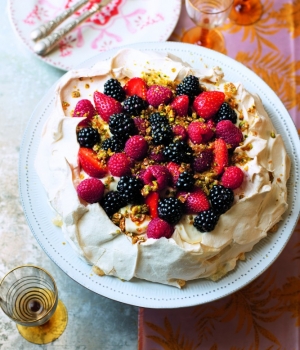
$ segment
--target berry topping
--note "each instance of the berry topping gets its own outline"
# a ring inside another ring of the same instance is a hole
[[[200,94],[200,95],[196,97],[193,103],[193,107],[197,114],[199,116],[205,119],[209,119],[213,117],[218,111],[224,101],[225,97],[224,93],[220,91],[205,91]]]
[[[126,142],[124,150],[127,155],[135,160],[139,160],[143,159],[146,155],[148,150],[148,144],[144,137],[140,135],[135,135],[131,137],[126,141]]]
[[[152,219],[158,217],[158,206],[159,196],[158,192],[150,192],[145,199],[145,203],[149,208],[149,213]]]
[[[173,225],[177,224],[181,218],[183,213],[183,204],[177,198],[169,197],[170,198],[165,198],[159,201],[158,206],[158,213],[160,218],[164,220]]]
[[[183,163],[191,163],[192,159],[192,150],[185,142],[181,141],[177,141],[177,142],[172,143],[165,147],[164,151],[163,149],[163,154],[168,161],[174,162],[178,164]]]
[[[143,183],[138,179],[131,176],[121,176],[117,186],[117,190],[119,191],[120,195],[124,200],[126,204],[134,202],[138,202],[140,201],[142,197],[141,195],[141,191],[143,187]]]
[[[184,116],[188,114],[189,102],[189,97],[186,95],[182,95],[180,96],[176,96],[172,102],[170,106],[174,110],[176,114],[180,116]]]
[[[81,147],[92,148],[96,143],[100,142],[100,136],[97,130],[91,127],[84,127],[78,131],[77,138],[78,141]]]
[[[195,158],[194,158],[192,166],[195,172],[199,172],[200,173],[210,169],[211,166],[214,158],[212,149],[205,149]]]
[[[204,138],[206,134],[209,135],[212,133],[211,129],[209,129],[205,123],[198,121],[194,121],[189,124],[187,132],[190,139],[194,144],[199,144],[204,142]],[[213,135],[214,134],[210,135],[213,136]]]
[[[172,92],[169,88],[159,85],[154,85],[150,86],[147,92],[147,99],[148,103],[154,107],[158,107],[161,104],[166,104],[171,100],[173,96]]]
[[[188,171],[182,171],[184,172],[180,173],[175,185],[176,188],[180,190],[187,191],[191,191],[194,186],[194,180],[193,173],[192,173]]]
[[[138,96],[145,100],[146,100],[146,96],[147,90],[148,88],[146,83],[142,78],[138,77],[133,77],[125,84],[124,89],[127,96],[137,95]]]
[[[167,167],[171,176],[171,183],[174,187],[178,180],[180,173],[180,165],[174,162],[169,162],[167,165]]]
[[[233,123],[235,124],[237,121],[237,115],[236,113],[230,106],[227,102],[224,102],[217,113],[213,118],[216,123],[217,123],[223,120],[229,120]]]
[[[226,142],[222,139],[216,139],[214,143],[214,149],[213,156],[214,154],[213,165],[213,171],[218,175],[219,175],[223,172],[225,167],[228,166],[228,152]]]
[[[79,100],[76,105],[73,113],[73,117],[86,117],[86,119],[81,121],[78,125],[81,126],[88,126],[88,124],[91,120],[97,113],[94,107],[90,101],[91,100],[85,99],[81,99],[83,100]]]
[[[103,183],[98,179],[94,178],[87,178],[80,182],[78,186],[77,187],[77,193],[80,198],[91,204],[99,202],[102,198],[104,193],[105,187]]]
[[[175,137],[176,137],[180,140],[184,141],[186,140],[188,135],[186,129],[185,130],[184,126],[180,125],[175,125],[172,127],[172,131]]]
[[[79,149],[78,156],[79,162],[82,168],[89,176],[97,178],[101,178],[105,176],[108,170],[106,166],[101,163],[101,162],[97,157],[97,153],[92,150],[93,149],[87,148],[83,148],[83,147]]]
[[[143,136],[146,136],[147,132],[148,123],[147,122],[145,119],[137,117],[137,118],[132,119],[134,120],[134,123],[138,133]]]
[[[242,183],[244,178],[244,174],[242,170],[239,167],[235,166],[231,166],[227,168],[226,168],[223,174],[221,179],[223,186],[229,188],[233,190],[236,189],[241,186]]]
[[[121,113],[122,111],[122,105],[118,101],[113,98],[95,90],[94,95],[94,101],[96,108],[97,111],[99,115],[104,121],[108,122],[111,115],[117,113]]]
[[[170,174],[167,168],[167,167],[160,165],[152,165],[147,168],[144,172],[142,176],[142,181],[143,181],[145,185],[149,185],[153,186],[156,182],[159,190],[161,190],[167,187],[170,178]]]
[[[243,141],[243,135],[240,129],[236,126],[229,120],[224,120],[219,122],[216,126],[216,137],[223,139],[227,144],[231,145],[231,147],[235,148],[239,146],[239,143]]]
[[[219,219],[219,215],[212,209],[208,209],[199,213],[194,219],[194,223],[193,224],[196,229],[201,232],[209,232],[213,231]]]
[[[173,137],[173,133],[168,121],[165,116],[161,115],[159,114],[161,113],[152,113],[149,119],[150,120],[151,128],[151,132],[152,140],[155,145],[164,145],[168,144],[172,141]]]
[[[117,79],[114,79],[112,78],[105,82],[104,87],[104,94],[111,97],[120,102],[124,101],[125,97],[125,92],[120,83]]]
[[[210,191],[209,194],[209,199],[212,207],[218,214],[222,214],[229,210],[233,203],[234,199],[234,195],[232,190],[221,185],[214,185]]]
[[[110,158],[108,162],[108,168],[112,175],[115,176],[122,177],[120,176],[130,175],[131,173],[130,165],[131,165],[130,159],[127,157],[125,153],[114,153]]]
[[[163,237],[167,238],[171,237],[174,231],[174,227],[172,225],[165,221],[159,218],[153,218],[149,223],[147,229],[147,237],[149,238],[158,239]]]
[[[105,194],[100,203],[103,209],[109,217],[116,213],[123,207],[127,204],[126,203],[118,191],[110,191]]]
[[[124,141],[128,139],[131,135],[135,134],[136,130],[135,125],[133,119],[129,116],[123,113],[118,113],[112,115],[109,120],[109,128],[111,133],[117,138]]]
[[[178,192],[177,196],[183,198],[184,202],[184,211],[188,214],[196,214],[202,211],[208,210],[210,208],[210,204],[207,196],[203,191],[202,189],[195,187],[195,189],[189,193],[185,192]]]
[[[190,98],[191,102],[194,98],[194,97],[199,95],[200,94],[202,90],[200,86],[199,79],[199,78],[192,75],[188,75],[190,76],[185,77],[182,81],[177,87],[176,89],[176,93],[178,96],[181,95],[186,95]]]
[[[136,95],[133,95],[129,97],[124,101],[123,106],[124,111],[131,115],[136,116],[140,115],[141,112],[148,107],[148,105],[146,101],[140,97]]]
[[[123,151],[124,147],[123,142],[115,137],[113,136],[102,142],[101,148],[107,151],[110,150],[111,152],[115,152],[119,153]]]

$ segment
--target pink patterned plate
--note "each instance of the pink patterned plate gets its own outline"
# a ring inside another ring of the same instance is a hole
[[[181,9],[181,0],[112,0],[108,5],[66,36],[59,44],[58,47],[45,57],[39,57],[45,62],[63,70],[69,70],[73,68],[83,61],[99,53],[116,47],[134,43],[145,42],[155,42],[166,41],[173,31],[177,23]],[[43,23],[52,19],[64,9],[73,5],[78,0],[26,0],[21,3],[17,0],[8,0],[11,23],[17,34],[24,44],[34,53],[33,48],[35,43],[30,39],[30,35],[31,31]],[[88,4],[74,14],[72,18],[81,14],[91,4]]]

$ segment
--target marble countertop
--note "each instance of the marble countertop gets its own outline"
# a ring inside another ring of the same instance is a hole
[[[46,64],[28,51],[19,40],[15,34],[10,24],[6,7],[6,1],[0,1],[0,21],[1,25],[0,38],[0,171],[0,278],[11,269],[17,266],[25,264],[33,264],[43,267],[52,274],[57,283],[61,299],[68,309],[68,325],[63,335],[54,342],[43,346],[30,344],[20,336],[15,324],[0,310],[0,349],[43,349],[92,350],[133,349],[137,349],[138,307],[123,304],[98,295],[86,289],[71,279],[53,263],[41,248],[28,227],[22,208],[19,196],[18,181],[18,166],[20,146],[23,134],[29,119],[36,105],[51,86],[62,76],[64,72]]]

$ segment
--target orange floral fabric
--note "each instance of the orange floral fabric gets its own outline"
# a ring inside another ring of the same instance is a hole
[[[139,308],[139,350],[161,349],[168,350],[189,350],[204,349],[209,350],[300,349],[300,221],[299,221],[290,240],[279,257],[268,270],[247,286],[235,293],[214,302],[188,308],[174,309],[153,309]],[[226,54],[245,65],[258,75],[275,91],[286,107],[300,135],[300,0],[261,0],[263,13],[258,21],[250,25],[238,25],[229,20],[220,28],[226,41]],[[182,11],[179,21],[170,39],[174,41],[180,41],[184,33],[194,25],[187,15],[183,1]]]

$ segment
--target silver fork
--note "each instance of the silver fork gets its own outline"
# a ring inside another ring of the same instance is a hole
[[[56,30],[51,34],[45,37],[41,40],[36,43],[34,47],[34,52],[39,55],[43,56],[47,54],[54,49],[54,48],[60,40],[75,28],[94,14],[109,3],[112,0],[103,0],[99,3],[95,3],[90,9],[86,11],[81,15],[70,22],[61,28]],[[86,0],[83,1],[87,2]]]

